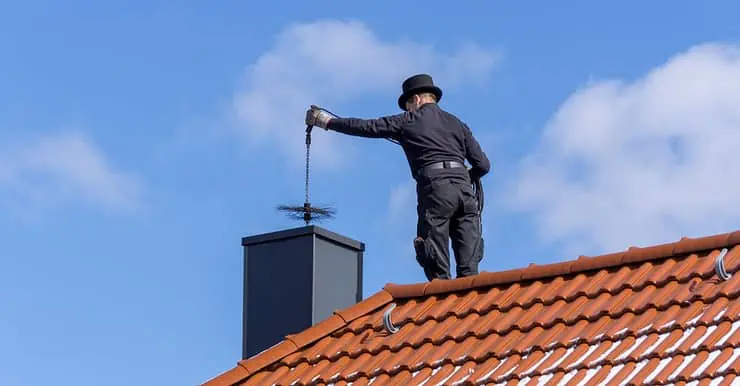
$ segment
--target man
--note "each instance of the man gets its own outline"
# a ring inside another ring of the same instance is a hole
[[[403,82],[398,104],[404,113],[374,119],[340,118],[316,106],[311,106],[306,115],[306,124],[355,136],[373,138],[387,138],[398,142],[404,150],[413,177],[417,183],[417,236],[414,241],[417,261],[423,269],[428,280],[439,279],[450,279],[449,239],[451,238],[455,256],[457,277],[464,277],[477,274],[479,263],[483,256],[482,233],[478,211],[478,203],[472,185],[473,181],[487,174],[490,169],[490,163],[468,126],[453,115],[441,109],[437,103],[441,100],[442,90],[434,84],[430,74],[418,74],[407,79]],[[471,170],[467,169],[464,164],[466,159],[471,163]]]

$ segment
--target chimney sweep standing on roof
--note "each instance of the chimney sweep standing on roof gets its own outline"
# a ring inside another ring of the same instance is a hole
[[[464,277],[477,274],[479,263],[483,256],[482,232],[477,198],[472,183],[490,171],[490,162],[468,126],[452,114],[441,109],[438,104],[442,96],[442,91],[427,74],[419,74],[406,79],[403,83],[398,105],[405,113],[372,119],[340,118],[317,106],[313,106],[306,112],[306,124],[355,136],[371,138],[385,138],[401,144],[407,158],[413,178],[417,181],[417,236],[414,241],[417,261],[424,270],[427,279],[450,279],[449,239],[451,238],[456,262],[457,277]],[[471,165],[470,171],[463,165],[467,158]]]

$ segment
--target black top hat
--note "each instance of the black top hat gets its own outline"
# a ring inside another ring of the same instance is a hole
[[[410,96],[417,93],[430,92],[436,95],[437,101],[441,100],[442,94],[442,90],[438,87],[434,85],[432,77],[427,74],[417,74],[406,79],[402,85],[402,93],[398,100],[398,104],[401,109],[405,111],[405,103]]]

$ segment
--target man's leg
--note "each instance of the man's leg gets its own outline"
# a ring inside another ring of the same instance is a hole
[[[455,256],[456,264],[457,277],[464,277],[478,274],[478,266],[483,257],[484,247],[482,237],[482,231],[478,214],[478,201],[471,186],[462,183],[459,190],[459,208],[451,220],[450,231],[450,235]]]
[[[451,279],[449,249],[449,229],[450,219],[456,208],[458,199],[453,185],[442,179],[422,188],[417,191],[418,199],[418,205],[417,210],[418,216],[417,237],[414,241],[414,245],[418,262],[422,267],[428,280],[437,279]]]

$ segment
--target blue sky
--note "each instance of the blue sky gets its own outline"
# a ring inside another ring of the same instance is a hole
[[[274,210],[278,204],[303,202],[303,113],[309,104],[318,104],[345,116],[369,117],[397,113],[396,100],[403,78],[427,70],[445,91],[442,106],[468,122],[493,163],[492,173],[485,179],[486,207],[484,222],[487,254],[480,269],[493,271],[549,262],[740,228],[740,183],[729,178],[740,164],[735,150],[740,143],[740,29],[737,3],[726,1],[702,7],[695,2],[621,2],[617,5],[467,2],[465,6],[397,3],[275,2],[257,7],[234,1],[51,2],[30,0],[5,4],[0,19],[0,384],[23,386],[56,383],[84,385],[192,385],[232,367],[241,354],[241,237],[301,225]],[[408,283],[424,281],[410,248],[416,225],[413,189],[403,152],[388,141],[359,139],[318,130],[313,137],[312,202],[336,206],[338,217],[322,226],[366,243],[364,292],[367,297],[388,282]]]

